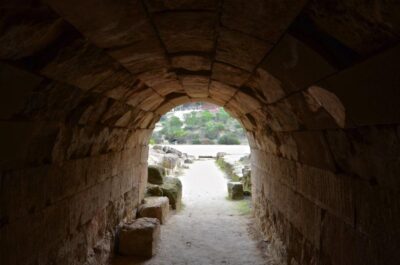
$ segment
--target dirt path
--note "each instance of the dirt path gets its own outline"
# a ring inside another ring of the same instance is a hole
[[[215,164],[214,160],[204,160],[193,163],[181,179],[183,186],[183,198],[184,208],[178,213],[171,216],[166,225],[161,226],[161,240],[158,252],[152,259],[142,262],[132,261],[128,258],[119,258],[115,260],[114,265],[131,265],[135,264],[152,265],[209,265],[218,264],[241,265],[247,264],[252,265],[261,265],[266,264],[260,251],[257,247],[255,241],[250,238],[248,230],[248,224],[251,220],[248,215],[244,215],[240,208],[243,202],[227,201],[226,181],[222,173]]]

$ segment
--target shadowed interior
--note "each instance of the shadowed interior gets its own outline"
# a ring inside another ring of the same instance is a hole
[[[259,229],[283,264],[349,264],[399,264],[400,228],[400,80],[398,72],[400,57],[400,5],[399,1],[235,0],[142,0],[16,0],[0,2],[0,147],[0,260],[2,264],[105,264],[112,253],[117,225],[135,217],[135,209],[143,198],[147,174],[148,142],[155,124],[164,113],[181,104],[198,101],[209,102],[222,106],[244,126],[251,146],[254,215]]]

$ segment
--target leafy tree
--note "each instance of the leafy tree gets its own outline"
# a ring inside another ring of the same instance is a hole
[[[218,144],[229,145],[239,145],[240,143],[239,139],[234,135],[232,134],[226,134],[222,136],[218,139]]]
[[[215,139],[219,136],[220,132],[224,129],[224,125],[221,123],[216,122],[212,121],[208,121],[205,127],[205,136],[210,139]]]
[[[172,117],[166,120],[163,124],[163,128],[161,131],[162,134],[164,134],[166,139],[171,142],[176,141],[180,142],[178,143],[184,142],[184,137],[186,136],[187,132],[182,129],[182,125],[183,125],[182,121],[177,117],[176,116],[172,116]]]
[[[197,113],[194,111],[191,112],[191,113],[184,115],[185,123],[185,127],[189,129],[195,128],[198,124],[199,122],[199,118],[197,117]]]
[[[181,128],[181,127],[183,124],[181,120],[177,117],[176,116],[172,116],[168,121],[170,127],[175,128]]]
[[[199,138],[199,136],[200,135],[197,134],[193,135],[193,137],[191,141],[191,144],[201,144],[201,142]]]
[[[206,143],[213,143],[217,142],[221,144],[239,144],[242,139],[246,139],[246,136],[240,123],[229,115],[222,107],[215,112],[211,112],[207,110],[203,111],[193,111],[184,115],[184,119],[182,122],[177,116],[172,116],[164,115],[160,120],[162,126],[162,130],[153,133],[153,138],[156,143],[161,141],[163,138],[171,142],[195,144]]]
[[[222,108],[220,108],[218,112],[216,114],[216,120],[220,122],[225,123],[231,118],[229,114]]]
[[[213,115],[210,111],[206,110],[206,111],[201,112],[201,117],[200,117],[202,124],[205,124],[213,119]]]

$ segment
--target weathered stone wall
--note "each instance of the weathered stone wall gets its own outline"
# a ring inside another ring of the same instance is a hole
[[[136,207],[143,197],[147,174],[147,131],[136,130],[118,126],[120,114],[115,111],[116,102],[98,95],[85,95],[83,91],[75,87],[56,82],[49,82],[18,68],[4,64],[0,65],[1,79],[14,94],[7,98],[3,90],[2,103],[1,140],[1,182],[0,202],[1,264],[96,264],[105,264],[108,257],[114,246],[115,230],[122,221],[134,217]]]
[[[294,95],[278,103],[286,106],[285,112],[290,112],[290,116],[283,117],[282,123],[288,126],[284,129],[277,127],[249,135],[252,148],[253,199],[256,219],[260,228],[271,245],[274,255],[286,264],[395,264],[399,262],[398,251],[400,244],[400,198],[399,194],[400,152],[399,109],[391,99],[398,98],[398,92],[393,92],[400,82],[394,73],[397,66],[388,58],[397,58],[399,49],[395,49],[320,82],[340,97],[346,116],[344,129],[334,125],[334,117],[325,117],[325,124],[318,121],[322,116],[308,111],[313,109],[311,101],[305,99],[300,110],[298,100],[295,105],[291,98],[299,96]],[[379,88],[378,95],[371,95],[372,88]],[[357,96],[361,101],[350,101]],[[359,89],[359,94],[352,93]]]
[[[102,264],[112,246],[114,228],[126,218],[130,217],[143,195],[146,179],[147,142],[156,121],[171,108],[187,102],[206,101],[222,106],[241,122],[247,131],[252,148],[253,196],[257,223],[283,261],[288,264],[398,264],[399,258],[393,254],[399,247],[399,164],[400,82],[398,75],[400,53],[399,6],[396,1],[301,1],[254,1],[176,0],[170,1],[42,0],[0,1],[0,185],[0,264]]]

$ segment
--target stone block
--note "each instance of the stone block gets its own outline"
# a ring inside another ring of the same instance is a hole
[[[262,41],[245,34],[243,34],[233,30],[222,29],[219,36],[216,54],[216,59],[221,62],[238,67],[251,72],[269,50],[272,46],[267,42]]]
[[[160,186],[159,185],[147,184],[146,189],[146,196],[150,197],[153,196],[163,196],[163,192]]]
[[[243,199],[243,184],[240,182],[229,182],[228,185],[228,194],[230,199],[235,200],[239,200]]]
[[[164,196],[168,197],[171,208],[175,210],[179,210],[181,205],[182,191],[182,185],[180,180],[176,178],[170,177],[165,177],[165,182],[161,187]]]
[[[250,73],[239,68],[233,67],[229,65],[221,63],[215,63],[214,65],[213,63],[213,68],[212,79],[228,85],[239,87],[249,78],[250,74]]]
[[[119,233],[118,249],[118,253],[122,255],[133,256],[137,256],[149,258],[153,256],[156,252],[156,248],[159,240],[160,234],[160,224],[157,218],[140,218],[130,223],[124,225],[121,229]]]
[[[165,174],[165,170],[161,167],[157,166],[148,166],[148,182],[152,184],[163,184],[163,178]]]
[[[148,197],[144,199],[145,203],[139,207],[139,211],[138,213],[140,217],[144,217],[157,218],[160,222],[161,224],[165,224],[166,221],[168,217],[169,209],[169,201],[167,197]]]
[[[181,81],[187,94],[191,97],[196,98],[206,98],[209,94],[208,88],[209,86],[209,81],[210,83],[209,77],[205,76],[197,75],[181,75],[180,78]]]
[[[254,1],[238,0],[236,1],[225,1],[223,7],[224,11],[221,17],[221,23],[226,27],[267,41],[276,42],[282,33],[298,14],[302,8],[307,2],[303,0],[299,1],[289,1],[285,0],[279,1]]]
[[[214,44],[214,27],[217,17],[214,12],[169,12],[158,14],[154,17],[154,22],[160,33],[160,36],[169,52],[171,53],[187,51],[195,51],[208,52],[212,51]]]
[[[211,62],[209,58],[205,56],[187,55],[179,55],[172,57],[172,65],[174,68],[181,69],[185,69],[191,71],[193,71],[210,70],[211,66]]]

